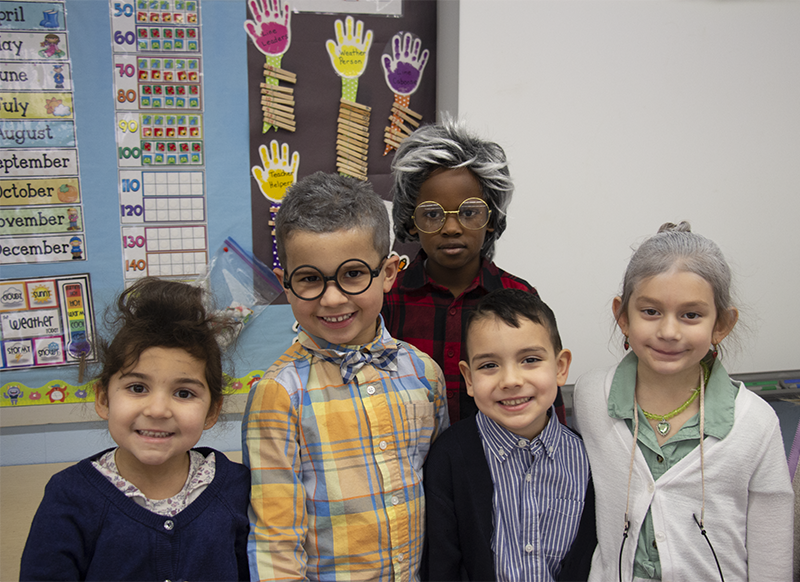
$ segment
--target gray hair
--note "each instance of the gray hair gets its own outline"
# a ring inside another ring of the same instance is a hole
[[[659,229],[657,234],[644,241],[635,252],[630,260],[625,273],[621,295],[621,304],[616,318],[627,311],[630,299],[634,291],[643,280],[664,273],[674,267],[682,271],[693,273],[707,281],[712,287],[718,320],[727,316],[733,306],[731,288],[731,270],[722,252],[717,244],[701,235],[692,232],[688,222],[683,221],[679,224],[665,223]]]
[[[346,176],[317,172],[300,180],[289,188],[276,215],[275,228],[279,259],[282,265],[286,267],[286,241],[296,231],[323,233],[360,228],[372,231],[374,248],[383,257],[389,254],[390,236],[390,223],[387,209],[384,203],[369,183]]]
[[[489,259],[493,257],[495,243],[507,226],[506,211],[510,203],[514,188],[504,150],[496,143],[483,140],[468,132],[464,124],[446,117],[440,124],[424,126],[414,132],[402,142],[392,163],[393,183],[392,190],[394,229],[397,239],[403,243],[419,239],[408,231],[413,227],[413,216],[421,186],[436,169],[443,168],[451,169],[466,168],[478,179],[483,196],[492,212],[489,227],[495,230],[486,232],[482,253]]]

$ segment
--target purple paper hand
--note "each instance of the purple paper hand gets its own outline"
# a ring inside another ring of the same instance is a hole
[[[289,49],[291,38],[290,17],[291,13],[286,0],[251,0],[249,4],[251,13],[256,21],[246,20],[244,26],[247,33],[258,49],[267,56],[281,56]]]
[[[387,84],[393,92],[402,95],[410,95],[415,92],[418,87],[429,56],[429,50],[421,51],[421,40],[408,32],[394,34],[391,42],[392,48],[389,54],[384,54],[381,59]]]

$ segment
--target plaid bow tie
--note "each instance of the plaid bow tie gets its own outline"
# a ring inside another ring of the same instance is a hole
[[[354,350],[342,351],[331,349],[317,349],[313,350],[323,359],[329,362],[340,365],[343,381],[347,384],[353,381],[358,371],[366,364],[370,364],[387,371],[394,371],[398,369],[396,361],[398,350],[396,343],[392,342],[388,344],[377,344],[363,350]]]

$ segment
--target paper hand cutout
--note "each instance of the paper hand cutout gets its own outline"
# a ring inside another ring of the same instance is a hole
[[[384,54],[381,59],[387,84],[393,92],[402,95],[409,95],[415,92],[418,87],[429,56],[429,50],[421,51],[421,40],[410,33],[396,33],[392,40],[392,54]]]
[[[281,202],[289,186],[293,185],[296,181],[299,164],[299,153],[295,151],[289,159],[289,145],[285,143],[281,146],[280,157],[278,151],[278,143],[275,139],[270,142],[271,157],[265,145],[259,146],[259,153],[263,167],[253,166],[251,171],[265,197],[275,202]]]
[[[373,34],[371,30],[367,30],[365,36],[363,21],[356,21],[354,34],[354,20],[352,16],[347,16],[345,26],[340,19],[335,21],[336,35],[336,42],[328,39],[326,46],[333,66],[339,75],[345,78],[356,78],[361,76],[367,65],[368,52],[372,42]]]
[[[251,13],[255,21],[246,20],[244,26],[247,33],[258,49],[267,56],[280,56],[287,52],[291,43],[290,12],[287,0],[251,0],[249,4]]]

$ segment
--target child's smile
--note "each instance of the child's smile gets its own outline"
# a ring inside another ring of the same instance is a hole
[[[687,385],[697,384],[700,362],[714,343],[718,343],[725,337],[717,329],[717,314],[711,285],[700,276],[690,272],[673,269],[641,281],[631,297],[627,313],[619,315],[619,324],[622,331],[627,336],[631,347],[639,359],[639,372],[646,376],[654,374],[658,376],[684,377]]]
[[[204,430],[216,422],[218,407],[212,410],[210,393],[205,376],[205,363],[179,348],[152,347],[143,351],[133,367],[124,369],[113,376],[109,383],[107,394],[98,396],[96,407],[98,414],[108,421],[109,432],[119,447],[115,459],[121,475],[135,484],[135,476],[155,471],[165,473],[171,470],[188,470],[188,452],[198,441]]]
[[[377,322],[383,302],[383,294],[390,290],[397,272],[397,257],[391,257],[382,261],[379,252],[375,249],[372,232],[366,229],[357,228],[323,233],[296,231],[285,242],[287,261],[286,272],[276,268],[275,273],[281,281],[288,274],[292,288],[286,290],[288,300],[299,324],[308,333],[337,345],[363,345],[373,341],[377,331]],[[346,293],[335,280],[320,281],[337,274],[341,275],[339,283],[345,285],[352,281],[362,281],[369,284],[365,290],[357,284],[359,293]],[[319,292],[316,286],[323,284],[322,295],[310,300],[302,299],[293,291],[299,291],[301,295],[312,297]],[[366,270],[380,269],[372,279]],[[304,295],[306,287],[313,290]]]
[[[461,361],[459,365],[467,386],[468,393],[475,398],[476,404],[482,413],[509,431],[530,440],[541,432],[548,421],[547,413],[555,400],[559,384],[566,382],[571,356],[568,350],[563,350],[558,354],[554,353],[549,334],[545,327],[524,317],[520,317],[519,326],[514,328],[495,316],[473,322],[469,329],[468,340],[469,362]]]

